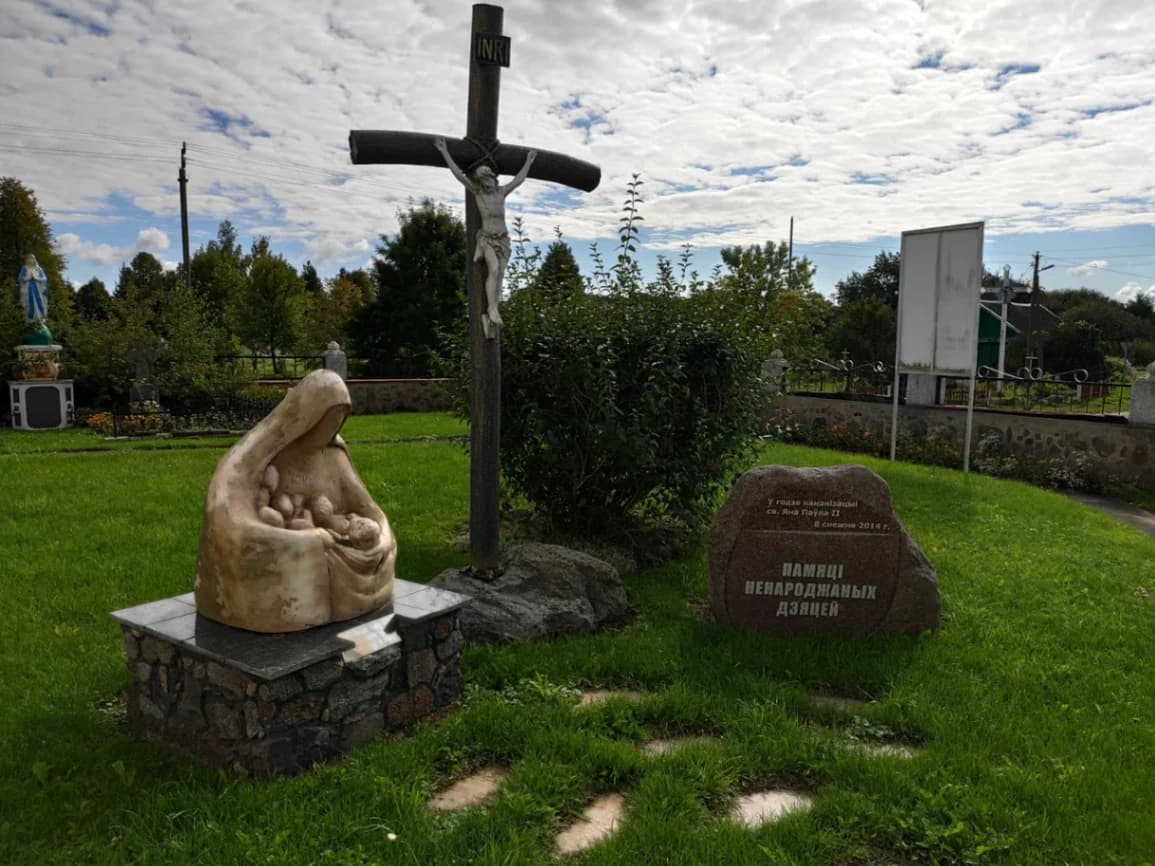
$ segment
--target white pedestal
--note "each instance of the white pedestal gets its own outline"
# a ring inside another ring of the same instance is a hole
[[[74,425],[73,380],[22,380],[9,382],[13,428],[23,430],[63,429]]]

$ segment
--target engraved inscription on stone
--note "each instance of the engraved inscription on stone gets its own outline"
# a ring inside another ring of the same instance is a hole
[[[933,570],[897,518],[884,480],[861,465],[804,470],[777,466],[753,469],[740,479],[710,528],[710,604],[718,621],[779,634],[831,633],[860,634],[876,630],[913,632],[937,626],[939,600]]]

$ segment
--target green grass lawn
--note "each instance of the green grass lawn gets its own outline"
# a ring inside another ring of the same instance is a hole
[[[939,572],[944,626],[922,638],[774,638],[728,630],[701,617],[707,582],[703,544],[673,563],[626,578],[638,618],[622,632],[552,643],[466,650],[467,703],[460,715],[400,738],[384,738],[297,778],[257,782],[207,770],[130,737],[116,698],[127,680],[118,630],[108,611],[191,589],[203,494],[223,444],[160,452],[116,444],[114,453],[36,453],[33,435],[74,448],[71,434],[0,435],[0,474],[6,499],[0,553],[0,863],[22,864],[536,864],[549,861],[552,839],[599,792],[622,791],[628,804],[620,833],[575,859],[586,864],[852,864],[893,863],[1138,864],[1155,862],[1155,673],[1151,645],[1155,595],[1155,541],[1072,501],[1017,483],[786,445],[767,446],[759,461],[804,465],[864,462],[888,479],[901,517]],[[399,576],[420,581],[464,561],[449,539],[467,518],[468,461],[459,442],[417,440],[464,432],[448,415],[351,419],[346,431],[354,462],[400,538]],[[722,819],[733,797],[769,782],[814,793],[815,808],[753,832]],[[428,794],[469,769],[492,761],[513,770],[495,802],[461,814],[433,815],[424,807]],[[636,688],[646,698],[573,713],[570,684]],[[885,733],[922,747],[914,759],[869,756],[844,744]],[[715,740],[660,758],[635,748],[646,737],[705,733]],[[874,699],[875,704],[847,713],[812,703],[813,690]]]
[[[94,430],[83,428],[30,432],[0,428],[0,456],[11,454],[129,450],[153,449],[170,450],[194,448],[211,448],[226,449],[236,440],[236,436],[177,436],[108,438]],[[408,440],[439,439],[468,436],[468,425],[451,413],[397,413],[380,416],[354,416],[348,419],[341,433],[347,442],[387,442]]]

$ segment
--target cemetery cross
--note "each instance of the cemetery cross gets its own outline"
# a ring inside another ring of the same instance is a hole
[[[467,287],[470,329],[471,388],[470,549],[471,574],[482,579],[493,579],[499,574],[499,538],[500,346],[499,319],[491,323],[489,313],[495,312],[502,274],[492,271],[505,268],[501,247],[508,257],[508,235],[504,228],[503,198],[526,177],[559,183],[589,192],[600,183],[599,167],[562,154],[501,143],[496,139],[501,67],[509,65],[510,39],[502,34],[503,8],[489,4],[474,4],[472,16],[466,138],[460,139],[416,132],[353,130],[348,140],[353,164],[400,164],[450,167],[456,177],[470,181],[466,186]],[[493,182],[499,173],[517,175],[512,183],[496,188]],[[501,228],[495,232],[495,214]],[[487,301],[487,278],[491,297]]]

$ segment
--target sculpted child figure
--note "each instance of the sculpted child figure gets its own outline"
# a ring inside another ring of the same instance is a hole
[[[321,370],[309,375],[288,392],[282,403],[230,450],[217,466],[206,498],[205,517],[198,556],[195,594],[199,613],[222,623],[261,632],[293,631],[351,618],[381,607],[392,599],[396,544],[387,519],[365,489],[338,434],[351,407],[348,391],[337,373]]]

